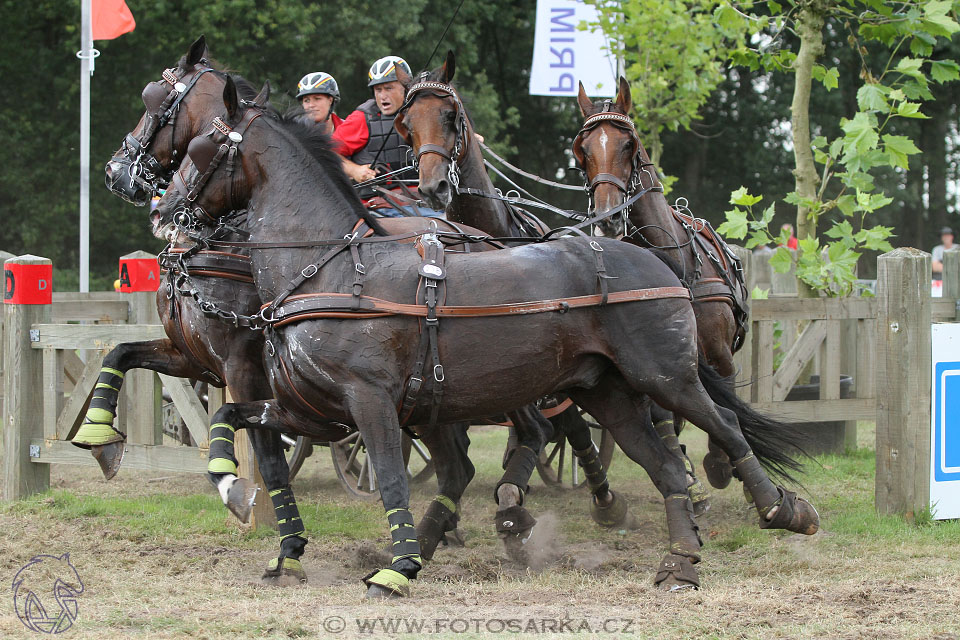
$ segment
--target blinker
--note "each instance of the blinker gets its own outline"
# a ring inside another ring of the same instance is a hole
[[[144,89],[142,93],[142,99],[148,113],[153,114],[157,113],[169,92],[160,82],[150,82]]]
[[[219,145],[213,142],[209,136],[201,136],[193,139],[188,146],[188,154],[198,170],[202,173],[208,168],[219,148]]]

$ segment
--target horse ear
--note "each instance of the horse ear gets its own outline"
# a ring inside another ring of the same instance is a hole
[[[593,103],[587,95],[582,82],[580,82],[577,100],[582,116],[585,117],[591,115],[594,110]]]
[[[619,88],[616,100],[617,105],[622,109],[623,113],[629,114],[632,104],[632,97],[629,85],[625,77],[620,76],[619,81]]]
[[[240,106],[239,97],[236,86],[229,74],[226,79],[223,94],[224,103],[227,109],[227,115],[229,120],[234,120],[239,112]]]
[[[442,68],[442,72],[443,82],[449,84],[455,74],[456,65],[455,64],[455,56],[453,50],[448,50],[444,64]]]
[[[403,69],[398,65],[395,69],[396,69],[397,78],[400,83],[406,88],[411,84],[412,80],[412,76]]]
[[[190,67],[194,66],[206,57],[207,48],[204,34],[200,36],[191,46],[186,57],[186,65]]]
[[[269,98],[271,88],[269,81],[265,81],[265,82],[261,90],[254,100],[254,104],[259,107],[263,107],[266,105]]]

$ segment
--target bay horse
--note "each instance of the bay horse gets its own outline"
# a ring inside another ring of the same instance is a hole
[[[581,82],[577,99],[584,123],[574,141],[572,149],[576,161],[585,173],[586,185],[593,203],[593,214],[602,214],[619,206],[639,190],[646,189],[647,193],[621,213],[596,224],[605,235],[616,236],[642,247],[653,247],[664,251],[682,267],[685,284],[691,289],[697,324],[697,339],[707,362],[723,376],[732,379],[736,372],[733,355],[741,346],[745,337],[749,294],[745,287],[740,261],[707,222],[670,206],[665,197],[657,173],[629,115],[632,99],[627,81],[621,76],[615,100],[589,100]],[[732,477],[730,460],[711,438],[703,463],[710,483],[717,488],[726,488]]]
[[[216,320],[198,301],[229,302],[241,315],[256,312],[260,303],[250,272],[248,253],[201,250],[191,242],[168,247],[161,256],[168,269],[167,283],[157,293],[158,310],[167,335],[167,339],[120,344],[106,356],[84,423],[72,440],[75,445],[91,449],[108,480],[121,468],[125,436],[113,427],[124,374],[131,369],[143,368],[178,377],[196,378],[220,387],[227,385],[238,402],[272,397],[262,363],[263,333]],[[107,186],[113,193],[134,204],[145,206],[156,189],[164,187],[186,153],[189,141],[200,133],[223,108],[222,94],[227,74],[215,68],[209,59],[205,39],[201,36],[178,62],[142,91],[146,112],[105,167]],[[278,430],[255,430],[250,434],[258,464],[280,524],[281,554],[270,561],[262,579],[268,584],[291,584],[307,580],[300,559],[307,541],[289,479],[289,472]],[[436,460],[454,462],[436,465],[440,492],[421,521],[420,541],[429,557],[446,532],[456,529],[460,496],[474,473],[467,454],[466,424],[458,428],[427,430],[422,437]],[[241,477],[221,493],[222,500],[241,521],[248,521],[257,488]],[[231,77],[243,100],[265,107],[266,93],[259,95],[244,79]],[[320,440],[338,440],[347,435],[342,428],[323,427],[309,431]],[[400,219],[386,223],[399,230],[424,227],[424,221]],[[215,423],[211,428],[212,440],[236,427]]]
[[[456,70],[455,54],[449,50],[444,63],[434,71],[421,73],[415,81],[404,73],[400,77],[407,90],[406,98],[395,119],[395,129],[411,146],[419,170],[421,194],[431,206],[444,209],[449,219],[481,229],[492,235],[519,238],[538,237],[547,230],[542,221],[500,199],[484,165],[483,156],[466,109],[452,81]],[[670,448],[682,457],[688,474],[688,486],[697,515],[709,509],[709,497],[696,475],[677,438],[672,417],[653,406],[656,428]],[[620,526],[618,519],[627,517],[626,504],[616,504],[622,499],[611,491],[604,475],[604,482],[589,485],[592,492],[591,513],[596,521],[608,526]],[[592,447],[587,448],[590,436],[589,426],[574,405],[561,417],[562,431],[571,443],[575,455],[582,461],[593,459]]]
[[[566,392],[608,429],[626,454],[651,471],[664,500],[671,546],[657,573],[657,585],[696,586],[700,543],[686,487],[684,466],[644,420],[651,399],[707,431],[729,454],[757,506],[761,526],[813,534],[820,520],[811,503],[772,483],[762,464],[787,475],[801,467],[787,452],[794,443],[781,424],[755,413],[734,395],[715,371],[698,359],[695,318],[687,292],[672,269],[650,251],[613,239],[570,236],[498,251],[445,254],[441,238],[465,236],[434,230],[419,234],[417,244],[396,242],[406,236],[389,235],[356,201],[337,156],[330,149],[325,167],[306,161],[310,154],[293,124],[265,117],[257,108],[242,104],[229,78],[224,89],[224,116],[213,120],[209,132],[194,139],[160,206],[162,230],[187,215],[209,226],[238,207],[250,210],[245,223],[255,283],[264,304],[258,316],[266,335],[264,360],[275,399],[224,405],[214,420],[251,427],[281,428],[323,415],[332,422],[355,425],[362,434],[377,474],[394,550],[392,565],[364,577],[368,597],[403,596],[422,567],[401,453],[401,427],[475,419],[527,406],[550,393]],[[234,158],[233,171],[220,170],[224,158]],[[357,234],[358,225],[374,232],[368,238]],[[524,507],[513,505],[519,519]]]

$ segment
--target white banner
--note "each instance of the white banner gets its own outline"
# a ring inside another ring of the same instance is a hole
[[[614,97],[617,90],[615,75],[617,67],[616,61],[605,49],[607,42],[602,30],[586,31],[577,29],[582,20],[589,23],[597,21],[597,10],[577,0],[537,0],[535,40],[529,90],[530,95],[565,96],[577,96],[578,82],[582,82],[588,95],[595,97]]]
[[[936,520],[960,518],[960,323],[933,323],[932,328],[932,341],[933,389],[932,398],[930,506]]]

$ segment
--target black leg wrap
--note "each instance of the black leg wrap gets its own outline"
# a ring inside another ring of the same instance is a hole
[[[419,545],[417,539],[417,534],[412,515],[406,507],[388,511],[387,516],[391,534],[393,555],[391,568],[405,575],[409,578],[415,578],[417,572],[422,566],[423,562],[421,558]]]
[[[734,462],[734,466],[745,487],[753,497],[762,521],[772,507],[776,505],[781,496],[761,466],[753,452],[749,452],[746,456]]]
[[[592,494],[597,495],[605,495],[609,490],[609,484],[605,470],[599,458],[599,451],[594,443],[590,441],[589,445],[586,449],[580,450],[575,449],[574,454],[578,459],[579,464],[583,470],[589,487]]]
[[[427,560],[432,559],[437,546],[446,532],[455,530],[458,523],[459,517],[456,511],[456,503],[444,496],[438,496],[428,507],[417,528],[421,556]]]
[[[688,557],[695,563],[700,561],[700,549],[702,545],[697,524],[694,519],[692,503],[687,495],[679,494],[668,496],[665,500],[665,506],[670,543],[670,549],[671,553]]]
[[[270,495],[277,519],[278,531],[281,537],[281,549],[285,552],[288,548],[293,554],[283,553],[284,556],[299,558],[302,554],[307,541],[303,535],[305,532],[292,489],[288,486],[270,491]],[[288,539],[292,541],[286,545]]]
[[[511,484],[517,486],[521,492],[519,504],[523,505],[523,494],[528,488],[528,482],[535,468],[538,456],[533,450],[523,444],[515,449],[508,462],[504,474],[495,487],[494,496],[495,501],[499,504],[498,490],[502,484]]]

